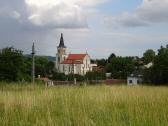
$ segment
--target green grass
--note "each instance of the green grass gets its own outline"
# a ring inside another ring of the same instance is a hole
[[[0,87],[0,126],[62,126],[168,126],[168,87],[161,87],[139,86],[97,86],[75,87],[62,86],[56,87],[50,87],[26,85],[25,86],[16,84],[10,85],[5,84],[4,86],[1,82]]]

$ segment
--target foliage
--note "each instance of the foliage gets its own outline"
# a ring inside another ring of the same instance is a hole
[[[157,85],[164,84],[168,84],[168,45],[165,47],[162,46],[158,51],[158,53],[155,57],[153,61],[153,66],[151,68],[147,69],[148,68],[144,69],[144,81],[147,83],[153,83]]]
[[[3,83],[4,84],[0,84],[0,102],[1,100],[0,109],[0,126],[31,126],[35,125],[38,126],[42,125],[47,126],[108,126],[114,125],[115,126],[168,126],[168,87],[134,86],[94,86],[72,87],[60,86],[52,88],[46,88],[45,86],[31,85],[25,84],[21,85],[15,84],[8,85]]]
[[[12,47],[8,47],[3,49],[0,51],[0,80],[3,81],[31,81],[32,59],[30,56],[24,56],[22,51],[14,48]],[[35,60],[35,68],[36,78],[39,74],[40,75],[44,77],[47,76],[51,76],[54,71],[54,62],[50,61],[48,61],[47,57],[43,57],[37,56]]]
[[[68,77],[66,78],[70,81],[72,81],[74,80],[75,77],[77,81],[84,81],[85,79],[85,77],[81,75],[75,74],[76,75],[70,74],[66,76]]]
[[[47,75],[47,69],[46,71],[48,60],[46,57],[42,57],[36,56],[35,61],[35,69],[36,73],[35,71],[36,75],[36,76],[40,75],[44,77]]]
[[[143,55],[144,63],[147,64],[154,61],[155,56],[155,52],[151,49],[148,49]]]
[[[131,57],[115,57],[111,59],[111,63],[107,64],[106,69],[106,71],[112,73],[112,77],[116,79],[126,79],[127,76],[134,71],[135,68],[134,63],[135,65],[133,58]]]
[[[50,79],[58,81],[66,81],[67,79],[66,75],[63,73],[54,72],[51,78]]]
[[[98,66],[106,66],[107,62],[107,60],[105,59],[97,59],[96,61]]]
[[[152,69],[152,73],[154,73],[153,77],[154,75],[154,77],[152,81],[157,84],[168,84],[168,44],[166,47],[162,47],[158,50],[158,54],[155,59],[154,61],[154,65]]]
[[[87,72],[85,76],[86,79],[89,80],[102,80],[106,79],[105,73],[101,72],[98,72],[95,71],[91,72]]]
[[[11,81],[16,81],[24,79],[25,76],[24,71],[25,73],[24,66],[24,58],[21,50],[14,49],[13,47],[9,47],[2,49],[0,52],[0,80]]]
[[[109,64],[110,63],[111,63],[113,58],[116,58],[116,56],[113,52],[108,58],[107,60]]]

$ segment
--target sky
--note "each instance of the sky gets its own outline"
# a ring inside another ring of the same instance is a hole
[[[168,42],[168,0],[11,0],[0,0],[0,48],[13,46],[24,51],[25,54],[30,54],[33,41],[36,47],[36,55],[44,55],[55,56],[61,33],[63,32],[65,44],[68,48],[67,53],[89,53],[92,58],[107,58],[112,52],[119,56],[142,56],[146,49],[152,49],[157,51],[161,45],[165,46]]]

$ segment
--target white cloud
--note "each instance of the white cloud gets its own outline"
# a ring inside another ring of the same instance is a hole
[[[106,16],[105,21],[108,24],[112,26],[117,26],[134,27],[145,26],[150,25],[154,23],[167,23],[168,21],[168,0],[143,0],[142,4],[139,6],[137,8],[134,12],[131,13],[125,12],[118,16]]]
[[[80,28],[87,27],[87,14],[84,8],[88,8],[96,6],[96,5],[106,1],[108,0],[25,0],[25,2],[29,11],[29,15],[28,20],[32,23],[37,26],[44,26],[55,27],[60,28],[58,27],[65,28]]]

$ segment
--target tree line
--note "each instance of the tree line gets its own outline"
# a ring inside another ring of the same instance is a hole
[[[118,79],[126,79],[129,75],[135,71],[138,71],[141,75],[142,73],[143,77],[144,83],[155,84],[168,84],[168,45],[164,47],[162,46],[158,49],[157,53],[151,49],[146,50],[143,55],[143,57],[125,57],[117,56],[113,53],[106,59],[102,59],[92,60],[92,61],[98,63],[98,68],[100,67],[104,69],[100,71],[97,71],[89,72],[84,76],[77,75],[69,74],[71,75],[66,75],[62,73],[58,73],[55,69],[55,64],[53,61],[49,61],[47,57],[40,56],[36,56],[35,61],[36,76],[37,78],[39,74],[42,77],[47,77],[53,80],[63,80],[61,81],[69,80],[73,80],[74,77],[77,78],[77,81],[92,80],[99,80],[106,79],[105,73],[111,73],[111,78]],[[32,60],[31,56],[23,55],[23,51],[16,49],[13,47],[8,47],[0,50],[0,80],[3,81],[31,81],[31,76]],[[148,68],[144,66],[150,63],[152,63],[152,66]]]

